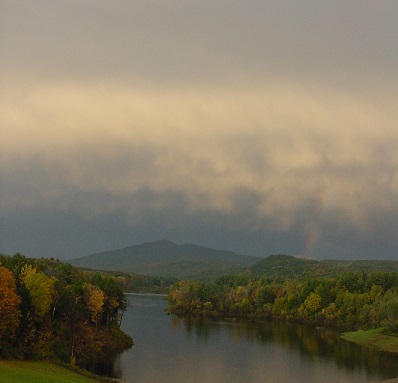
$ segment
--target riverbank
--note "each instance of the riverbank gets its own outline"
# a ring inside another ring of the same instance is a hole
[[[66,365],[60,365],[46,361],[24,361],[14,360],[10,361],[0,360],[0,383],[21,383],[25,382],[46,383],[62,383],[66,382],[71,383],[108,383],[123,382],[113,379],[99,376],[77,367]]]
[[[398,353],[398,334],[393,335],[386,332],[385,328],[376,328],[378,329],[366,330],[360,330],[353,332],[346,332],[341,335],[342,339],[344,339],[362,346],[372,348],[381,351],[389,352],[394,353]]]

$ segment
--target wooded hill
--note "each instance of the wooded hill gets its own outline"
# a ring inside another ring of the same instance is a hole
[[[132,272],[137,274],[152,275],[182,279],[189,279],[210,280],[226,274],[231,274],[240,272],[259,261],[259,258],[251,256],[240,255],[230,251],[223,251],[190,244],[176,244],[169,241],[161,240],[163,241],[150,242],[115,250],[93,254],[80,258],[68,261],[75,266],[97,270],[107,270],[128,272]]]
[[[398,261],[388,260],[324,260],[320,261],[279,254],[281,255],[272,255],[261,260],[244,271],[243,275],[256,278],[261,277],[276,279],[283,279],[288,278],[293,279],[309,277],[335,277],[342,273],[355,272],[394,272],[398,273]]]
[[[334,277],[344,272],[370,272],[375,271],[398,272],[398,261],[386,260],[357,260],[353,261],[341,260],[324,260],[320,261],[301,258],[288,255],[271,255],[263,259],[251,256],[237,254],[230,251],[223,251],[190,244],[177,244],[165,240],[161,241],[150,242],[115,250],[98,253],[68,261],[75,266],[97,270],[128,272],[150,276],[156,276],[179,279],[212,280],[224,275],[239,274],[254,278],[263,277],[276,279],[280,278],[325,277]]]

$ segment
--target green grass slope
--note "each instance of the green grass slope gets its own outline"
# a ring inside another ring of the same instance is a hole
[[[96,270],[106,270],[132,272],[139,274],[172,277],[176,277],[182,279],[201,279],[203,280],[215,278],[222,275],[236,273],[257,262],[259,258],[250,256],[242,255],[229,251],[217,250],[201,246],[186,244],[181,245],[168,241],[156,241],[132,246],[120,249],[98,253],[69,261],[73,266],[89,268]]]
[[[68,369],[48,362],[36,361],[0,361],[0,383],[81,383],[90,383],[97,382],[99,381],[81,375]]]
[[[351,342],[359,344],[365,347],[371,348],[383,351],[388,352],[398,353],[398,335],[392,335],[386,332],[385,328],[376,328],[378,329],[366,330],[360,330],[353,332],[349,332],[342,334],[342,338]]]

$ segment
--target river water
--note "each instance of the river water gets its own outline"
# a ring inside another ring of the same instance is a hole
[[[168,302],[160,296],[136,295],[128,295],[129,306],[123,318],[122,329],[133,337],[135,344],[133,348],[124,352],[112,361],[110,371],[113,376],[123,379],[128,383],[290,383],[359,383],[379,381],[398,376],[398,356],[377,352],[360,347],[340,339],[336,333],[302,325],[276,322],[256,323],[249,321],[236,321],[196,320],[166,315],[164,311]]]

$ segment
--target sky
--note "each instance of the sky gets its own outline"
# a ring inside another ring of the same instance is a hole
[[[32,257],[51,257],[67,259],[144,242],[166,239],[179,243],[189,243],[261,257],[281,253],[316,259],[398,259],[398,0],[262,1],[215,0],[59,0],[0,0],[0,252],[11,254],[19,252]]]

